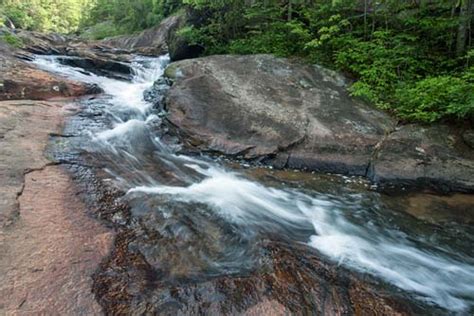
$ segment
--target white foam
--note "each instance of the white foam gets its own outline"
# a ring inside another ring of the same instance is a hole
[[[128,193],[140,192],[148,194],[157,194],[172,195],[175,200],[192,203],[205,203],[225,218],[241,225],[266,226],[268,218],[288,226],[296,226],[311,223],[314,227],[316,234],[310,238],[308,244],[338,263],[355,269],[361,272],[374,275],[404,290],[416,293],[417,298],[453,311],[464,311],[471,307],[474,297],[474,267],[452,259],[444,258],[439,254],[420,250],[405,240],[395,240],[388,236],[397,236],[395,232],[386,236],[373,228],[356,226],[348,222],[337,209],[338,205],[327,200],[315,198],[299,192],[269,188],[243,178],[238,175],[216,167],[204,168],[196,164],[190,164],[186,166],[208,177],[202,181],[186,187],[170,186],[138,187],[131,189]]]

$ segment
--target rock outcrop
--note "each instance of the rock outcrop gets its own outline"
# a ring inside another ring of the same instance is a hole
[[[25,314],[83,314],[94,315],[103,312],[91,293],[92,281],[91,276],[97,268],[102,257],[106,256],[111,246],[113,237],[112,233],[86,214],[87,208],[78,196],[79,192],[67,172],[46,157],[45,152],[51,134],[60,134],[64,117],[67,113],[67,103],[58,101],[52,102],[24,100],[0,102],[0,280],[0,315]]]
[[[140,33],[132,35],[118,36],[100,41],[101,44],[107,46],[145,55],[162,55],[168,53],[168,47],[167,42],[170,31],[175,30],[179,22],[180,16],[172,16],[162,21],[160,24],[155,27],[145,30]]]
[[[199,57],[205,49],[202,46],[189,43],[183,36],[179,34],[179,30],[190,24],[190,20],[194,20],[196,14],[191,11],[185,12],[166,18],[158,25],[152,28],[143,31],[137,34],[120,36],[105,39],[97,43],[101,45],[116,50],[120,50],[132,53],[155,56],[169,53],[170,59],[174,61]]]
[[[367,176],[376,183],[387,186],[414,185],[428,186],[445,191],[474,191],[474,160],[472,148],[462,144],[461,137],[447,127],[437,126],[426,128],[416,125],[404,126],[396,129],[396,121],[384,113],[351,97],[347,91],[347,82],[342,76],[321,67],[309,65],[267,55],[237,56],[222,55],[182,61],[170,65],[165,74],[174,81],[166,100],[169,113],[168,120],[180,136],[188,150],[200,150],[263,162],[279,168],[292,168],[351,175]]]
[[[410,124],[398,128],[384,139],[375,155],[369,170],[368,175],[371,180],[387,188],[401,185],[422,187],[428,187],[441,192],[457,191],[464,192],[474,192],[474,151],[463,139],[467,133],[462,134],[459,129],[445,125],[433,125],[428,127]]]
[[[63,55],[57,60],[65,65],[82,68],[93,73],[119,79],[130,80],[132,71],[130,65],[132,58],[130,51],[122,50],[97,42],[86,42],[73,37],[66,37],[55,33],[45,34],[22,30],[1,30],[10,33],[20,39],[24,45],[21,50],[17,50],[13,56],[23,60],[30,61],[34,58],[33,54],[40,55]]]
[[[61,77],[52,74],[38,69],[14,56],[12,51],[4,45],[0,50],[0,100],[16,100],[20,99],[43,100],[55,97],[74,97],[83,95],[100,93],[101,89],[98,86],[74,81]]]
[[[179,31],[185,27],[191,25],[199,25],[199,13],[195,12],[191,9],[186,10],[188,11],[182,13],[175,24],[170,30],[167,38],[168,52],[172,61],[177,61],[186,59],[190,59],[199,57],[204,51],[204,47],[200,45],[189,42]]]
[[[12,33],[24,43],[24,50],[32,54],[45,55],[61,55],[75,57],[85,60],[77,65],[70,59],[65,60],[65,64],[80,67],[94,72],[109,71],[112,67],[114,73],[128,74],[130,69],[123,71],[125,63],[130,62],[130,54],[138,54],[152,56],[157,56],[169,53],[172,61],[198,57],[205,49],[198,45],[190,44],[184,37],[179,34],[180,29],[191,23],[195,23],[196,14],[191,11],[171,16],[165,19],[158,25],[136,34],[117,36],[98,41],[85,41],[77,37],[69,37],[54,33],[46,34],[30,31],[1,29],[5,32]],[[29,58],[25,54],[23,57]]]

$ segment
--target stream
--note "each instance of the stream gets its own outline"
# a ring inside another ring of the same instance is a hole
[[[474,312],[474,223],[448,217],[438,221],[413,216],[415,205],[407,202],[418,198],[412,195],[389,196],[373,191],[364,179],[289,171],[278,171],[262,167],[250,167],[221,158],[180,154],[180,145],[167,134],[164,124],[166,113],[144,99],[144,92],[160,79],[169,61],[167,55],[156,58],[137,56],[132,64],[134,75],[132,81],[123,81],[99,76],[82,69],[61,65],[55,56],[37,56],[34,63],[42,69],[64,75],[71,79],[97,84],[104,90],[104,94],[82,102],[80,115],[86,124],[65,130],[74,135],[75,151],[94,157],[113,185],[127,194],[121,198],[130,208],[131,215],[137,222],[142,217],[146,225],[160,233],[159,242],[154,242],[150,234],[129,246],[143,255],[148,264],[160,270],[160,282],[172,284],[183,282],[201,282],[225,275],[246,275],[266,264],[262,254],[262,240],[277,239],[302,247],[309,253],[315,253],[337,266],[374,280],[390,291],[411,299],[434,313],[470,314]],[[449,203],[440,204],[441,216],[449,211]],[[429,202],[424,210],[434,207]],[[434,204],[439,197],[433,196]]]

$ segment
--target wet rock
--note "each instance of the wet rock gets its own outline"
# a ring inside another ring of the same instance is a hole
[[[65,37],[54,33],[46,34],[22,30],[17,32],[16,36],[21,38],[25,44],[22,50],[15,52],[15,57],[28,61],[30,61],[34,58],[33,54],[42,55],[61,55],[65,56],[57,59],[65,65],[82,68],[90,72],[100,75],[122,80],[130,80],[132,73],[130,65],[132,58],[130,51],[122,51],[99,42],[88,42],[72,37]]]
[[[83,56],[86,54],[78,54],[73,57],[59,57],[58,60],[61,64],[84,69],[93,73],[111,78],[122,80],[130,80],[132,75],[132,70],[129,63],[122,62],[100,57],[95,55],[87,54],[87,57],[75,57],[78,56]]]
[[[452,226],[454,230],[459,231],[459,227],[463,225],[470,225],[474,228],[474,195],[457,193],[452,195],[437,195],[425,193],[412,193],[391,197],[383,196],[391,209],[398,209],[402,212],[405,212],[423,221],[439,225],[444,230]],[[467,235],[464,239],[470,238]]]
[[[474,192],[474,150],[465,144],[457,129],[446,125],[434,125],[427,127],[412,124],[400,127],[386,138],[377,152],[368,174],[369,178],[380,185],[388,188],[402,186],[431,188],[437,191],[449,192],[451,191]]]
[[[148,89],[144,92],[144,97],[145,101],[153,103],[155,109],[164,110],[165,105],[164,102],[164,96],[169,88],[170,84],[168,80],[165,78],[161,78],[154,82],[154,83],[152,87]]]
[[[180,243],[178,238],[177,243],[169,243],[168,238],[150,230],[136,230],[147,235],[137,238],[131,229],[118,236],[114,254],[102,265],[102,269],[95,276],[95,294],[107,313],[114,314],[120,313],[133,314],[139,313],[180,314],[242,314],[269,313],[269,315],[288,314],[307,314],[382,315],[408,315],[414,312],[401,297],[390,296],[382,290],[375,290],[371,285],[359,281],[343,268],[326,263],[307,247],[301,246],[292,247],[283,242],[268,242],[265,246],[267,264],[259,269],[243,275],[232,275],[202,276],[196,279],[190,278],[185,273],[194,271],[187,268],[188,264],[185,260],[174,262],[173,269],[179,275],[170,275],[161,269],[170,265],[163,254],[162,260],[149,262],[136,246],[131,247],[129,243],[153,243],[157,250],[163,247],[174,249],[173,255],[179,256]]]
[[[7,49],[2,49],[0,57],[0,100],[13,100],[20,99],[43,100],[55,97],[73,97],[102,92],[98,86],[74,81],[40,70],[25,62],[15,57],[11,51]]]
[[[179,62],[170,66],[166,74],[175,81],[167,97],[167,105],[169,109],[169,120],[178,130],[188,147],[251,159],[264,160],[276,166],[360,175],[364,175],[375,148],[387,132],[394,128],[395,122],[388,116],[350,97],[346,91],[344,78],[320,67],[306,65],[267,55],[248,56],[215,56]]]
[[[64,53],[64,46],[72,39],[55,33],[44,34],[44,33],[28,31],[24,30],[15,30],[15,35],[21,39],[25,45],[24,49],[30,53],[42,55],[58,55]]]

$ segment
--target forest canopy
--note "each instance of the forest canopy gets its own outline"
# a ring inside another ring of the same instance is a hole
[[[0,13],[4,22],[24,29],[67,33],[76,32],[85,38],[98,39],[114,35],[137,32],[155,25],[168,16],[174,14],[186,15],[188,23],[178,32],[188,43],[201,46],[205,54],[235,53],[242,54],[268,53],[284,57],[298,58],[310,63],[319,63],[340,71],[357,81],[351,88],[351,94],[365,99],[406,121],[432,122],[442,120],[460,120],[471,119],[474,115],[474,51],[472,44],[474,0],[294,0],[1,0]]]
[[[52,32],[67,33],[77,31],[83,20],[94,5],[94,0],[0,0],[0,18],[2,22],[10,24],[18,28],[43,32]]]

